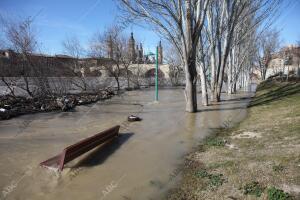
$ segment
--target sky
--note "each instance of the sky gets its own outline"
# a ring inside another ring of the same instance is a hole
[[[280,33],[280,34],[283,45],[290,45],[297,44],[298,41],[300,41],[300,0],[290,0],[289,3],[285,3],[282,10],[281,14],[277,20],[276,21],[274,27],[281,32]]]
[[[33,25],[38,37],[38,39],[42,52],[50,54],[60,54],[65,53],[63,48],[62,43],[66,38],[76,36],[81,42],[83,46],[87,48],[90,40],[94,33],[103,31],[111,25],[117,22],[118,10],[116,3],[112,0],[0,0],[0,14],[6,18],[15,19],[23,19],[29,16],[34,17],[34,21]],[[131,31],[134,31],[134,36],[137,41],[141,41],[144,45],[144,51],[153,51],[161,38],[157,34],[150,30],[131,25],[124,31],[124,34],[129,36]]]
[[[68,37],[76,36],[81,42],[84,47],[88,48],[88,43],[93,34],[98,31],[102,32],[106,28],[117,21],[118,9],[114,0],[0,0],[0,14],[5,17],[13,19],[23,19],[29,16],[34,17],[34,27],[37,34],[39,43],[41,47],[41,52],[49,54],[61,54],[65,53],[62,46],[62,42]],[[300,0],[291,0],[291,6],[286,6],[282,9],[282,13],[275,24],[276,28],[281,31],[281,40],[286,44],[295,44],[300,38]],[[154,51],[155,47],[161,38],[152,31],[147,29],[131,25],[125,30],[125,34],[129,35],[132,30],[136,39],[142,42],[146,51]]]

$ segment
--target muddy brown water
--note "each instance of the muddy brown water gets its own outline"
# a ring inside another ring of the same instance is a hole
[[[26,115],[6,121],[0,121],[0,179],[1,199],[26,199],[30,200],[41,199],[87,200],[91,199],[106,199],[110,200],[119,199],[161,199],[169,188],[173,186],[180,177],[179,165],[183,163],[184,155],[193,150],[202,138],[212,133],[215,128],[230,125],[242,120],[246,115],[246,109],[251,93],[241,93],[231,96],[223,95],[224,102],[206,108],[200,107],[200,112],[194,114],[184,113],[185,102],[182,89],[165,89],[160,91],[160,102],[153,102],[154,90],[148,90],[127,92],[110,100],[86,106],[77,107],[74,112],[60,113],[49,113]],[[96,149],[82,156],[68,164],[62,174],[58,174],[53,170],[42,168],[38,166],[40,162],[59,153],[63,148],[84,138],[97,133],[116,124],[121,124],[120,138],[110,145],[101,150]],[[144,121],[131,123],[125,121],[129,114],[135,114],[141,117]],[[199,93],[199,106],[201,101]]]

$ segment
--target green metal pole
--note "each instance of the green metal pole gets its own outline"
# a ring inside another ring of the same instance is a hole
[[[158,47],[156,47],[156,60],[155,75],[155,101],[158,101]]]

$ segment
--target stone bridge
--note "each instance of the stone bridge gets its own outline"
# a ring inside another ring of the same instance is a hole
[[[140,74],[140,76],[148,77],[152,77],[155,76],[155,64],[132,64],[131,66],[130,64],[129,70],[131,74]],[[159,65],[159,73],[158,71],[159,77],[161,77],[167,79],[169,79],[169,65],[165,64],[161,65]],[[103,68],[105,67],[101,67],[100,71],[103,77],[108,76],[108,71]],[[97,70],[94,68],[93,70],[91,67],[91,71]]]
[[[155,75],[155,64],[134,64],[130,66],[129,69],[133,74],[137,74],[139,70],[140,72],[140,73],[146,77],[156,76]],[[169,78],[169,65],[163,64],[165,65],[159,65],[159,71],[158,73],[160,77],[163,77],[167,79]]]

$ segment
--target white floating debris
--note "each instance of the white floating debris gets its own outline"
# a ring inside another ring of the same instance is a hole
[[[0,112],[6,112],[6,109],[2,108],[0,108]]]
[[[262,137],[262,133],[257,132],[253,132],[248,131],[244,132],[240,134],[232,136],[233,139],[239,139],[254,138],[260,138]]]

